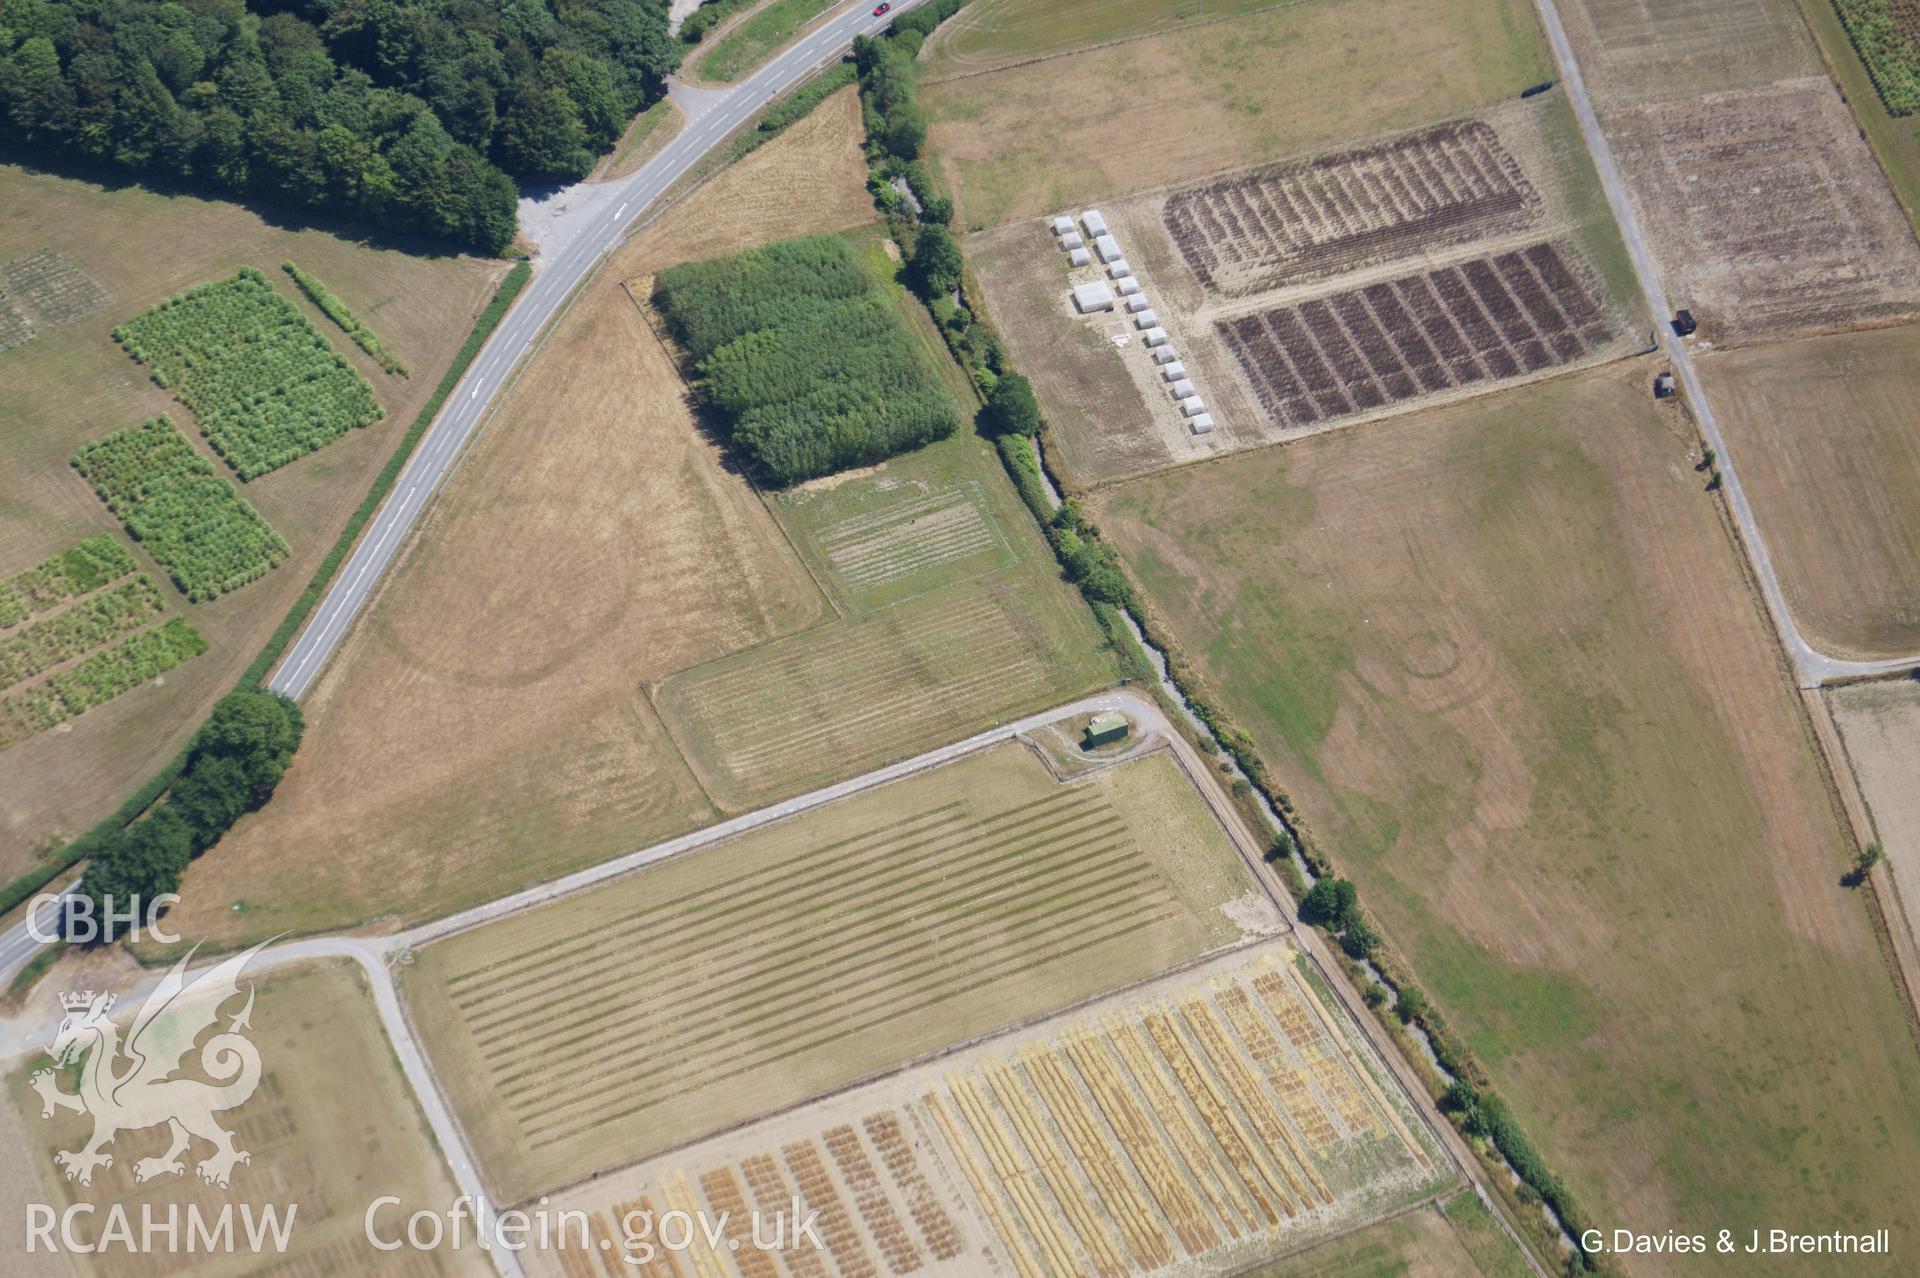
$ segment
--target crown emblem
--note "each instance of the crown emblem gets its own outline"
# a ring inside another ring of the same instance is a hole
[[[96,991],[90,990],[60,994],[60,1001],[63,1008],[68,1011],[84,1011],[91,1007],[96,997]],[[99,996],[102,1000],[101,1011],[111,1006],[114,997],[110,994]]]

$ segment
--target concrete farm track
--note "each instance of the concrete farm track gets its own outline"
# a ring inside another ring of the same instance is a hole
[[[770,102],[846,51],[855,35],[871,35],[889,26],[893,17],[873,18],[870,3],[860,2],[827,15],[740,84],[723,92],[672,84],[670,94],[688,118],[680,134],[657,155],[625,179],[577,184],[521,200],[521,228],[539,246],[533,277],[461,379],[300,634],[268,681],[269,689],[297,699],[304,696],[342,640],[501,392],[582,282],[642,222],[668,192]],[[0,936],[0,982],[12,979],[41,949],[24,917]],[[36,912],[45,933],[56,909],[48,903]],[[910,10],[926,0],[899,0],[894,13]]]
[[[568,876],[519,891],[481,906],[383,937],[329,936],[293,940],[264,950],[248,969],[251,974],[311,962],[343,959],[356,963],[367,978],[386,1035],[459,1191],[475,1204],[490,1236],[497,1213],[459,1123],[439,1085],[401,1001],[392,973],[414,947],[586,890],[667,859],[687,854],[842,799],[958,760],[1064,720],[1102,710],[1119,710],[1131,717],[1143,746],[1168,749],[1226,834],[1261,892],[1289,919],[1293,913],[1261,863],[1262,847],[1239,817],[1212,770],[1148,696],[1121,687],[1012,721],[935,750],[619,857]],[[1455,1127],[1439,1112],[1420,1076],[1356,996],[1320,937],[1310,929],[1293,928],[1290,933],[1405,1093],[1461,1178],[1469,1184],[1539,1278],[1546,1276],[1487,1190],[1476,1159]],[[18,1058],[50,1040],[57,1020],[42,1000],[0,1021],[0,1061]],[[487,1254],[502,1278],[524,1278],[516,1253],[493,1247]],[[164,973],[153,969],[118,994],[123,1004],[150,992]],[[1017,1027],[1003,1027],[982,1037],[992,1038]],[[933,1058],[968,1045],[943,1047]],[[1036,1020],[1065,1014],[1060,1008]]]

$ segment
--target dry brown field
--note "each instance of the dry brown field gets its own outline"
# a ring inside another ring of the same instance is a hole
[[[818,1215],[823,1244],[754,1248],[749,1223],[739,1222],[740,1249],[696,1247],[675,1257],[683,1272],[752,1278],[784,1271],[815,1276],[1007,1274],[1022,1278],[1117,1278],[1146,1271],[1185,1276],[1233,1273],[1282,1249],[1310,1244],[1455,1183],[1436,1143],[1360,1037],[1283,941],[1227,954],[1045,1021],[889,1075],[597,1179],[555,1198],[555,1206],[589,1213],[588,1243],[538,1258],[532,1272],[588,1278],[600,1237],[643,1255],[648,1211],[781,1209],[798,1198]],[[655,1255],[650,1273],[668,1273],[665,1255]]]
[[[1050,57],[1099,44],[1126,40],[1294,2],[1290,0],[1129,0],[1055,0],[1041,5],[1025,0],[975,0],[939,26],[927,42],[922,57],[932,75],[942,78]]]
[[[188,426],[190,416],[108,337],[112,327],[167,297],[250,264],[263,270],[373,386],[387,416],[313,456],[240,487],[241,493],[290,542],[294,556],[263,579],[216,601],[190,606],[167,584],[161,588],[209,642],[211,650],[165,674],[162,685],[137,688],[0,754],[0,880],[26,870],[50,838],[75,834],[106,814],[181,747],[215,697],[226,691],[280,622],[465,336],[507,264],[467,258],[433,258],[268,223],[239,205],[92,183],[0,164],[0,263],[45,262],[49,250],[78,272],[61,287],[43,270],[13,269],[0,284],[34,323],[33,337],[0,353],[5,428],[0,430],[0,579],[24,571],[92,534],[107,532],[129,545],[117,522],[69,464],[76,447],[165,412]],[[324,281],[413,373],[410,378],[389,377],[301,296],[279,268],[289,258]],[[167,575],[136,547],[140,569],[162,584]],[[200,440],[196,445],[230,479],[231,474]]]
[[[1661,1230],[1708,1218],[1736,1233],[1787,1216],[1844,1218],[1867,1200],[1882,1205],[1896,1237],[1920,1228],[1903,1186],[1920,1174],[1920,1059],[1860,899],[1837,884],[1852,857],[1774,639],[1690,454],[1695,438],[1677,409],[1650,401],[1651,360],[1634,360],[1100,490],[1090,511],[1136,573],[1159,620],[1197,670],[1199,688],[1244,726],[1321,847],[1336,861],[1586,1212]],[[1717,1272],[1712,1261],[1668,1255],[1628,1272]]]
[[[1103,202],[1101,208],[1181,366],[1178,375],[1156,366],[1125,313],[1073,314],[1067,286],[1101,277],[1101,267],[1067,268],[1044,221],[1014,223],[974,237],[970,244],[993,317],[1042,400],[1056,463],[1071,486],[1091,485],[1463,396],[1619,356],[1640,346],[1645,331],[1621,246],[1560,93],[1506,104],[1480,119],[1460,120],[1219,177],[1198,185]],[[1169,391],[1177,376],[1190,379],[1214,419],[1211,433],[1193,434]]]
[[[1553,74],[1531,5],[1520,0],[1318,0],[1310,4],[1290,4],[999,71],[966,74],[935,57],[921,95],[932,120],[930,146],[937,169],[959,198],[963,223],[976,229],[1283,156],[1478,110]]]
[[[1604,107],[1691,97],[1724,90],[1762,86],[1778,80],[1817,73],[1820,64],[1794,0],[1572,0],[1558,7],[1597,105]]]
[[[1913,407],[1920,402],[1920,327],[1823,336],[1712,355],[1699,365],[1781,577],[1795,620],[1820,650],[1869,658],[1920,654],[1920,437]]]
[[[1675,307],[1691,307],[1700,323],[1699,338],[1724,345],[1896,320],[1920,313],[1920,246],[1839,93],[1825,75],[1746,90],[1621,110],[1608,116],[1608,130]]]
[[[1281,925],[1186,775],[1163,749],[1063,785],[1025,744],[1011,743],[720,844],[670,859],[585,893],[424,946],[405,978],[409,1007],[492,1187],[510,1202],[709,1133],[957,1041],[1053,1009]]]
[[[301,1278],[349,1278],[375,1274],[422,1278],[493,1273],[479,1249],[379,1252],[365,1241],[363,1220],[368,1204],[381,1195],[397,1195],[403,1205],[383,1210],[381,1225],[390,1235],[416,1209],[444,1212],[458,1194],[393,1056],[359,969],[345,962],[275,973],[257,987],[249,1036],[263,1060],[260,1087],[244,1105],[218,1116],[252,1160],[236,1168],[227,1191],[202,1182],[192,1173],[135,1181],[135,1161],[164,1152],[168,1140],[165,1126],[120,1134],[112,1147],[113,1163],[84,1188],[61,1178],[52,1158],[56,1150],[77,1148],[91,1129],[89,1119],[68,1113],[44,1121],[39,1097],[27,1087],[28,1074],[45,1062],[29,1062],[11,1072],[8,1097],[29,1137],[25,1153],[44,1180],[41,1200],[59,1210],[73,1201],[95,1204],[100,1213],[79,1219],[78,1234],[98,1242],[109,1204],[121,1204],[138,1230],[143,1208],[165,1221],[169,1209],[217,1214],[224,1205],[296,1212],[285,1257],[205,1254],[186,1250],[183,1213],[181,1250],[132,1253],[117,1248],[73,1261],[74,1272],[106,1278],[185,1274],[215,1278],[267,1272]]]
[[[1842,735],[1848,760],[1865,796],[1879,843],[1891,869],[1907,927],[1920,939],[1920,788],[1913,781],[1920,773],[1920,682],[1908,680],[1831,689],[1824,694]]]
[[[837,99],[700,190],[630,242],[589,285],[477,439],[396,571],[310,695],[306,742],[270,807],[242,824],[188,874],[187,932],[234,944],[282,930],[333,928],[383,914],[406,918],[458,908],[699,825],[715,815],[653,711],[643,685],[678,668],[809,626],[826,613],[823,598],[758,497],[695,424],[686,386],[621,279],[647,266],[870,219],[851,97]]]
[[[852,87],[830,96],[803,119],[740,162],[723,169],[693,195],[678,202],[626,242],[604,274],[625,279],[655,273],[675,263],[723,255],[755,244],[822,231],[847,229],[871,222],[876,217],[871,196],[865,190],[867,168],[860,149],[863,133],[859,98]]]

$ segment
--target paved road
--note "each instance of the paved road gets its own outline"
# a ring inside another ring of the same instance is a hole
[[[727,91],[672,89],[688,120],[679,136],[627,179],[571,187],[523,202],[523,224],[531,224],[540,251],[532,280],[457,387],[297,640],[269,681],[271,689],[298,698],[310,688],[497,395],[568,297],[664,192],[758,111],[821,65],[840,56],[857,34],[874,34],[889,25],[893,16],[873,18],[870,3],[857,3],[828,14],[752,76]],[[909,10],[925,0],[899,0],[894,13]]]
[[[959,742],[635,852],[462,913],[382,937],[327,936],[290,941],[263,951],[248,968],[250,975],[297,963],[344,958],[359,964],[373,989],[377,1010],[403,1070],[453,1174],[457,1189],[479,1207],[491,1237],[493,1213],[477,1165],[406,1016],[392,979],[391,965],[412,947],[598,885],[652,863],[689,852],[923,770],[943,765],[1058,721],[1102,710],[1121,710],[1133,720],[1140,735],[1155,734],[1185,748],[1156,704],[1137,693],[1122,689],[1092,696],[994,727]],[[9,1060],[51,1040],[59,1018],[58,1005],[40,997],[11,1017],[0,1018],[0,1061]],[[154,969],[117,993],[123,1005],[146,995],[164,974]],[[523,1271],[514,1254],[497,1247],[490,1255],[502,1278],[521,1278]],[[1212,780],[1203,762],[1189,762],[1189,771]]]
[[[1600,126],[1554,0],[1536,0],[1568,94],[1593,157],[1614,216],[1630,254],[1634,270],[1665,349],[1723,477],[1724,491],[1780,639],[1792,660],[1801,686],[1813,689],[1833,680],[1885,674],[1920,667],[1920,656],[1862,662],[1829,656],[1812,646],[1802,634],[1791,614],[1774,564],[1685,341],[1674,334],[1668,321],[1673,312],[1606,137]]]
[[[10,983],[14,975],[38,953],[43,943],[32,935],[34,929],[44,935],[52,935],[61,909],[57,902],[49,901],[23,919],[0,938],[0,986]],[[31,927],[37,921],[37,929]]]
[[[295,643],[269,681],[271,689],[299,699],[307,692],[496,397],[568,297],[665,191],[764,106],[824,64],[838,58],[857,34],[872,34],[888,26],[893,17],[872,18],[870,3],[855,3],[816,21],[800,38],[748,79],[725,91],[672,86],[671,93],[688,118],[680,134],[654,158],[626,179],[573,186],[522,201],[522,225],[541,248],[532,280],[456,388]],[[4,986],[41,948],[22,920],[0,936],[0,986]],[[899,0],[895,14],[915,7],[926,0]]]
[[[265,950],[249,968],[253,974],[317,960],[346,959],[356,963],[367,977],[383,1027],[461,1193],[475,1204],[484,1228],[493,1237],[493,1211],[471,1150],[407,1017],[393,979],[392,966],[413,947],[599,885],[653,863],[710,846],[751,830],[978,752],[1054,723],[1100,710],[1119,710],[1132,718],[1137,738],[1166,742],[1225,828],[1259,887],[1289,920],[1292,912],[1259,862],[1265,842],[1246,830],[1211,766],[1175,731],[1156,702],[1130,689],[1116,689],[1015,720],[921,755],[615,859],[477,908],[390,935],[377,937],[329,936],[290,941]],[[1492,1207],[1476,1162],[1403,1059],[1338,977],[1322,942],[1304,929],[1294,929],[1295,939],[1308,951],[1411,1098],[1457,1168]],[[41,999],[0,1022],[0,1062],[49,1041],[58,1013]],[[489,1256],[502,1278],[523,1278],[517,1255],[496,1247]],[[118,995],[124,1005],[154,988],[163,973],[149,970]],[[1511,1224],[1496,1209],[1496,1218],[1511,1237]]]

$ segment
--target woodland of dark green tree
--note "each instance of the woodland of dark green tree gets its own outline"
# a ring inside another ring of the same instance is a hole
[[[683,47],[667,35],[664,0],[0,0],[0,137],[20,150],[67,154],[228,194],[323,210],[493,254],[505,249],[515,233],[516,178],[534,181],[578,179],[614,144],[633,114],[660,95]]]
[[[953,434],[961,414],[880,285],[848,241],[836,236],[818,236],[770,245],[732,256],[673,267],[657,279],[656,302],[696,367],[703,395],[722,421],[736,452],[765,478],[782,485],[877,461]]]

